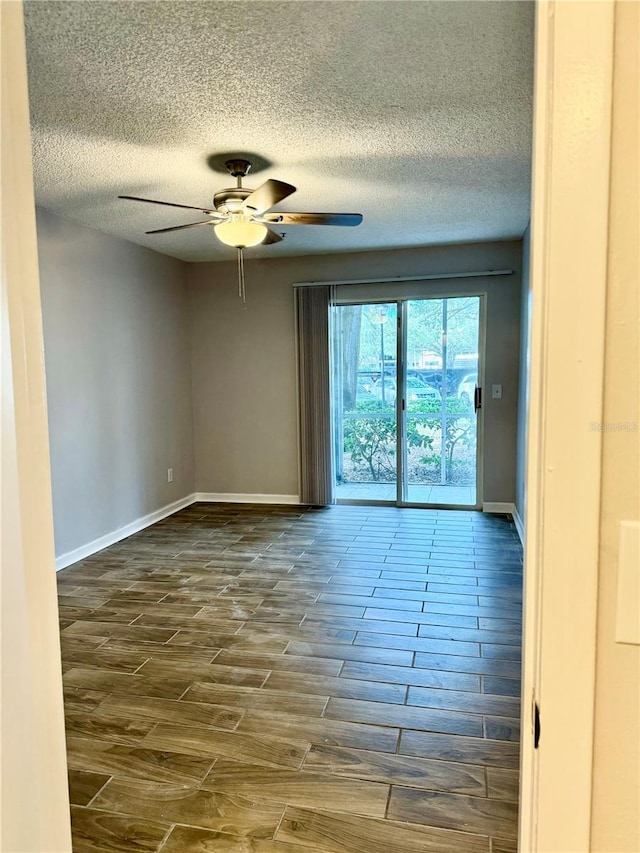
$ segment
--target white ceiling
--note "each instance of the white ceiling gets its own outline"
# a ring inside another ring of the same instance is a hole
[[[276,210],[362,212],[365,221],[357,228],[288,226],[283,243],[251,249],[252,256],[266,257],[521,237],[528,221],[533,63],[533,4],[528,2],[438,2],[434,0],[333,2],[262,0],[162,2],[34,1],[25,3],[37,203],[68,219],[188,261],[228,260],[235,251],[219,243],[209,226],[149,237],[143,231],[201,220],[201,214],[119,200],[120,193],[208,207],[214,192],[235,183],[218,165],[222,154],[254,153],[266,166],[244,183],[251,188],[272,177],[294,184],[299,189]]]

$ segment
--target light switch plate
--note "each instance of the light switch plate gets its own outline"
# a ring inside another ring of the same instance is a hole
[[[492,387],[492,399],[502,399],[502,384],[493,384]]]
[[[620,521],[619,526],[619,540],[617,590],[617,606],[615,642],[622,643],[640,645],[640,521]]]

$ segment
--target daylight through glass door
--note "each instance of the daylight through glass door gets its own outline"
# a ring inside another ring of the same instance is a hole
[[[396,393],[397,371],[397,328],[398,306],[396,302],[338,306],[334,308],[333,327],[333,413],[336,486],[336,499],[397,502],[397,446],[398,442]]]
[[[410,300],[404,305],[403,377],[406,385],[404,410],[402,414],[402,503],[474,507],[477,502],[477,417],[475,407],[478,372],[480,296]]]
[[[332,309],[332,364],[335,492],[337,500],[473,507],[477,505],[477,398],[480,315],[480,296],[467,296],[339,305]]]

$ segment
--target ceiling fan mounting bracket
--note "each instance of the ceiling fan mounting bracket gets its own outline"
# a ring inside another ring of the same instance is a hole
[[[225,162],[225,166],[231,175],[236,178],[240,177],[241,178],[245,177],[249,172],[251,168],[251,164],[248,160],[242,159],[231,159]]]

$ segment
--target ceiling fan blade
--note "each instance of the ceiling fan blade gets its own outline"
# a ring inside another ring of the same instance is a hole
[[[263,240],[261,245],[266,245],[276,243],[282,241],[283,236],[270,228],[267,228],[267,234]]]
[[[296,191],[295,187],[289,184],[275,180],[268,180],[249,195],[243,202],[243,208],[248,209],[252,212],[260,214],[266,211]]]
[[[209,225],[216,224],[216,220],[210,219],[209,220],[201,221],[193,223],[190,223],[178,226],[157,229],[145,232],[147,234],[152,234],[165,233],[170,232],[201,225]]]
[[[196,210],[203,213],[212,214],[217,212],[213,209],[208,209],[186,205],[167,202],[125,195],[119,195],[118,198],[123,199],[149,203],[180,208],[185,209]]]
[[[362,222],[363,218],[362,214],[352,213],[312,213],[290,212],[285,212],[277,214],[268,214],[265,218],[265,220],[282,225],[321,225],[344,226],[357,226]]]

